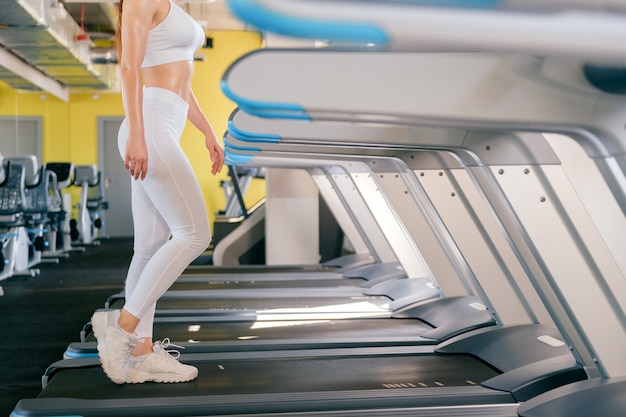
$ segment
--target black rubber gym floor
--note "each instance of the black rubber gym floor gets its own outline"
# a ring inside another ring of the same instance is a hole
[[[36,397],[41,392],[41,376],[49,365],[62,358],[64,352],[70,342],[78,341],[81,328],[90,318],[95,309],[102,307],[108,296],[121,290],[132,251],[132,238],[115,238],[103,240],[100,246],[88,247],[85,252],[72,252],[68,258],[60,260],[59,264],[41,264],[37,266],[42,272],[36,277],[14,277],[0,282],[2,293],[0,297],[0,400],[0,417],[9,416],[19,399]]]

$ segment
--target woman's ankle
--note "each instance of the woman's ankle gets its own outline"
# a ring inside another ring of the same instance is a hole
[[[153,352],[152,343],[152,339],[150,338],[142,338],[135,346],[132,352],[131,351],[131,355],[135,357],[144,356],[149,354]]]
[[[118,327],[123,330],[129,334],[134,334],[138,324],[140,319],[138,319],[128,312],[122,308],[118,321]]]

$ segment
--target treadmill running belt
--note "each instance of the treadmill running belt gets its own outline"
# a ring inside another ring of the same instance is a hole
[[[185,341],[200,342],[211,341],[260,340],[302,339],[304,344],[306,340],[322,338],[326,340],[354,340],[365,339],[369,340],[384,339],[392,339],[413,340],[419,335],[429,331],[433,328],[416,319],[353,319],[349,320],[325,320],[305,322],[292,321],[278,322],[258,322],[196,323],[192,321],[181,323],[156,322],[154,330],[154,340],[168,338],[173,341]],[[96,341],[92,334],[87,340]]]
[[[39,398],[63,397],[81,399],[152,398],[190,396],[256,394],[387,389],[410,388],[418,390],[423,388],[470,387],[478,385],[483,381],[497,375],[496,371],[474,357],[466,355],[411,354],[413,355],[384,356],[277,358],[258,358],[243,360],[230,359],[220,360],[184,361],[198,367],[200,376],[194,381],[181,384],[162,384],[154,383],[117,385],[108,380],[99,366],[90,367],[58,372],[51,380]],[[512,401],[510,395],[505,395],[499,400]]]
[[[229,289],[237,289],[278,288],[304,288],[327,287],[335,288],[348,287],[357,287],[368,282],[364,279],[350,278],[310,280],[287,280],[279,281],[257,280],[239,280],[235,278],[228,280],[225,278],[219,281],[199,280],[187,280],[179,278],[169,289],[169,291],[182,290],[198,290]]]
[[[254,299],[250,298],[210,298],[190,297],[180,298],[176,297],[168,298],[166,294],[157,303],[157,314],[163,314],[168,310],[202,309],[209,310],[229,310],[233,309],[246,310],[260,310],[294,308],[299,309],[306,314],[306,309],[317,308],[324,308],[324,312],[337,313],[349,311],[349,305],[362,305],[367,302],[370,307],[367,311],[382,313],[386,310],[384,306],[392,301],[388,298],[383,296],[327,297],[295,297],[291,298],[283,297],[267,297]],[[110,308],[122,308],[124,300],[116,299],[111,303]]]
[[[185,322],[160,322],[156,319],[153,338],[159,340],[167,338],[186,349],[182,352],[186,354],[199,352],[292,349],[303,349],[333,347],[360,347],[414,345],[433,345],[439,342],[434,339],[419,337],[433,328],[417,319],[382,319],[324,320],[300,323],[296,322],[260,322],[257,328],[254,322],[210,322],[200,323],[191,321]],[[64,354],[69,358],[97,357],[96,342],[94,335],[90,334],[85,343],[71,343]]]

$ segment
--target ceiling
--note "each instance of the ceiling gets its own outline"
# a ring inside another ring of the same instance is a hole
[[[81,20],[81,8],[84,7],[85,19],[84,18],[85,29],[92,38],[111,38],[115,30],[117,15],[117,2],[91,2],[83,3],[78,0],[61,0],[69,14],[80,24]],[[204,26],[207,31],[216,30],[245,30],[245,24],[232,16],[226,4],[225,0],[178,0],[176,3]]]
[[[67,101],[70,91],[82,89],[110,89],[115,79],[115,57],[113,39],[117,22],[117,1],[111,0],[0,0],[0,79],[14,88],[24,90],[45,91]],[[204,26],[208,36],[212,30],[247,30],[246,25],[232,16],[224,0],[178,0],[177,4]]]

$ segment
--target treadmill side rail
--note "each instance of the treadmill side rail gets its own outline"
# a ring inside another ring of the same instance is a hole
[[[626,377],[618,378],[596,378],[567,385],[538,396],[521,405],[519,412],[520,417],[576,416],[581,417],[614,417],[623,416],[626,409]]]
[[[482,382],[482,386],[509,392],[519,401],[524,401],[555,388],[574,382],[589,378],[582,365],[577,362],[554,327],[543,325],[521,325],[517,326],[489,327],[469,332],[441,343],[435,351],[439,353],[471,353],[503,373]]]

